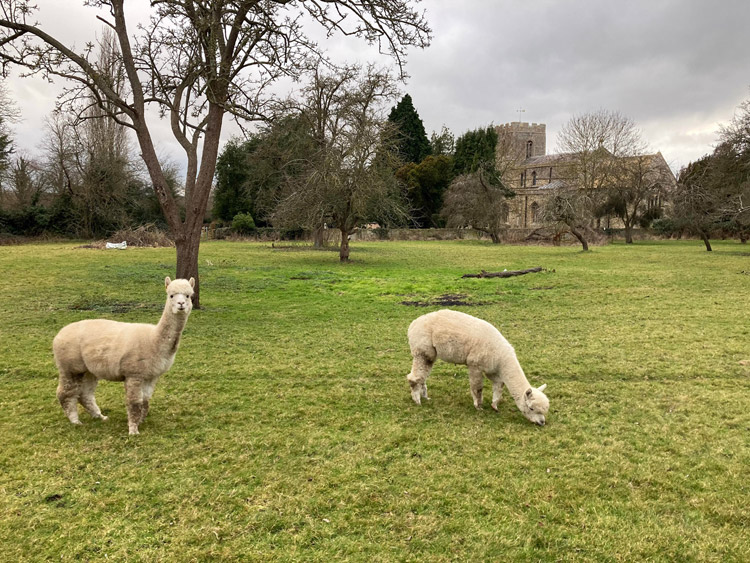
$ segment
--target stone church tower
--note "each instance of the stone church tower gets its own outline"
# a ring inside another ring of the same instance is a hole
[[[537,156],[542,156],[546,155],[546,124],[540,123],[513,122],[497,126],[496,129],[499,135],[510,133],[513,139],[514,147],[514,153],[518,155],[521,160]]]

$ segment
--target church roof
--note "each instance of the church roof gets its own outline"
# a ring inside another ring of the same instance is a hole
[[[572,159],[574,155],[571,153],[561,153],[559,154],[555,154],[535,156],[525,159],[522,164],[525,166],[544,166],[555,165]]]
[[[564,187],[567,185],[563,180],[557,179],[549,183],[538,186],[534,186],[535,188],[545,190],[551,190]]]

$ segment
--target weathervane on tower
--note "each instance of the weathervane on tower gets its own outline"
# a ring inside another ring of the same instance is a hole
[[[521,120],[521,113],[523,113],[527,110],[520,108],[516,110],[516,114],[517,112],[519,115],[518,121],[520,122]]]

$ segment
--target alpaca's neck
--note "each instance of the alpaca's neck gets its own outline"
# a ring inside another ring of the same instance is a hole
[[[182,332],[186,324],[188,315],[186,314],[174,314],[171,309],[171,303],[168,301],[165,306],[163,313],[159,322],[156,327],[156,333],[157,347],[160,353],[166,356],[174,355],[177,350]]]
[[[514,353],[504,357],[501,368],[502,378],[508,390],[517,404],[523,399],[523,395],[530,386],[521,366]]]

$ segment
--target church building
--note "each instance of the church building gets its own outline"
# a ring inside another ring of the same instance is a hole
[[[577,179],[570,174],[575,159],[573,154],[546,154],[546,125],[542,123],[510,122],[495,127],[498,134],[497,159],[497,167],[501,172],[506,185],[515,192],[516,196],[507,201],[507,221],[509,228],[537,228],[542,226],[542,207],[546,198],[556,189],[576,189]],[[675,177],[660,152],[645,156],[650,167],[661,178],[666,178],[666,183],[672,185],[676,183]],[[619,220],[606,219],[603,227],[619,227]],[[646,203],[650,206],[662,206],[661,198]]]

